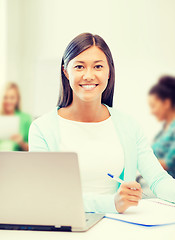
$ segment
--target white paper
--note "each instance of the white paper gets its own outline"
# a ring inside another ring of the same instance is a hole
[[[16,134],[19,134],[19,117],[17,116],[0,116],[0,140],[6,140],[12,138],[10,137]]]
[[[106,214],[106,216],[123,220],[136,223],[150,225],[166,224],[175,223],[175,204],[170,203],[156,198],[157,199],[143,199],[139,202],[138,206],[134,206],[129,208],[122,214]],[[163,204],[167,204],[168,205],[163,205]]]

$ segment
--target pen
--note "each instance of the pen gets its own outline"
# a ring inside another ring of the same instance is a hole
[[[120,183],[121,183],[125,182],[121,179],[117,177],[116,177],[113,175],[109,173],[107,175],[112,178],[116,181]]]
[[[121,179],[117,177],[116,177],[113,175],[109,173],[106,174],[114,180],[120,183],[121,183],[125,182]],[[146,195],[143,191],[142,193],[143,195],[147,196],[149,195]],[[135,188],[135,190],[136,190],[136,189]]]

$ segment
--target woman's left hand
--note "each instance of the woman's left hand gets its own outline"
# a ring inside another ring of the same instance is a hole
[[[167,171],[168,169],[168,167],[164,159],[159,159],[159,161],[162,167]]]
[[[23,138],[20,134],[16,134],[16,135],[11,136],[11,140],[15,142],[19,145],[22,143],[23,143]]]

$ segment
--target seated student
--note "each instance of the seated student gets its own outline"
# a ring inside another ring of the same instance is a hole
[[[29,132],[29,151],[73,151],[78,153],[84,201],[85,211],[108,212],[123,213],[128,207],[137,205],[142,196],[142,190],[140,184],[135,181],[137,169],[141,172],[144,177],[153,191],[158,197],[175,203],[175,180],[164,170],[155,156],[136,120],[127,114],[112,107],[114,90],[115,78],[114,64],[111,52],[105,41],[98,35],[94,35],[90,33],[82,33],[74,38],[68,45],[63,56],[61,66],[61,71],[60,92],[57,107],[32,122]],[[118,184],[107,176],[108,172],[114,174],[124,180],[124,183]]]
[[[4,140],[0,139],[0,151],[28,151],[28,133],[30,125],[32,121],[32,117],[28,114],[21,111],[20,105],[20,101],[21,101],[19,89],[16,83],[7,83],[5,86],[2,96],[1,95],[2,99],[0,113],[1,115],[10,116],[17,116],[19,117],[20,125],[19,134],[13,135],[10,139],[6,140]]]
[[[169,174],[175,178],[175,77],[169,76],[162,76],[159,80],[157,84],[152,87],[149,92],[149,103],[153,116],[154,114],[159,121],[163,121],[163,125],[162,129],[155,137],[152,144],[152,148],[156,156],[164,169],[168,171]]]

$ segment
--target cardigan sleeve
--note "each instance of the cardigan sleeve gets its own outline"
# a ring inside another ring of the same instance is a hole
[[[49,148],[45,139],[42,133],[42,132],[36,122],[37,121],[33,121],[31,125],[30,124],[29,132],[29,136],[28,140],[29,144],[29,151],[37,152],[38,151],[49,151]]]
[[[175,204],[175,179],[166,172],[163,168],[154,154],[152,149],[147,140],[140,126],[138,126],[136,136],[137,155],[137,159],[138,169],[141,174],[148,184],[150,188],[157,197],[167,201],[174,202]]]
[[[115,193],[113,194],[104,194],[106,195],[101,194],[89,193],[84,193],[83,195],[83,199],[85,212],[89,212],[106,213],[118,213],[118,212],[115,207],[114,196],[115,198]]]

